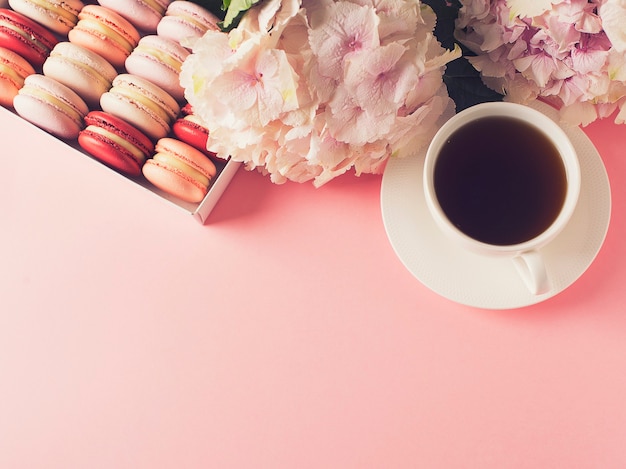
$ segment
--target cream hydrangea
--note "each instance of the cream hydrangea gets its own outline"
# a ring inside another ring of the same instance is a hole
[[[182,67],[181,81],[193,110],[211,129],[207,147],[219,156],[244,162],[249,169],[257,168],[269,174],[275,183],[311,181],[318,187],[352,168],[357,174],[381,172],[388,157],[409,155],[425,145],[436,131],[438,120],[454,109],[442,79],[446,64],[460,55],[460,50],[449,51],[442,48],[433,33],[436,18],[432,10],[417,0],[266,0],[247,12],[238,26],[228,33],[210,32],[189,45],[194,50]]]
[[[560,107],[563,119],[569,123],[586,125],[597,119],[611,115],[617,111],[616,123],[626,123],[626,28],[626,0],[538,0],[534,1],[512,0],[461,0],[462,5],[457,22],[457,38],[478,56],[468,58],[481,75],[486,85],[505,95],[506,100],[525,103],[540,97]]]

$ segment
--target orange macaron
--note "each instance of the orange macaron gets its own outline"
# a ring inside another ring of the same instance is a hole
[[[166,136],[158,141],[155,148],[156,153],[152,159],[147,160],[143,167],[143,173],[147,180],[165,192],[181,200],[192,203],[198,203],[205,197],[212,180],[215,176],[217,171],[215,164],[202,152],[185,143]]]
[[[78,15],[79,20],[76,26],[69,32],[68,37],[71,42],[88,49],[100,55],[117,68],[123,67],[125,60],[137,45],[141,35],[130,22],[114,11],[99,5],[86,5]]]
[[[34,68],[23,57],[8,49],[0,47],[0,105],[7,107],[12,107],[13,103],[13,98],[17,95],[19,90],[23,85],[26,77],[35,73]]]

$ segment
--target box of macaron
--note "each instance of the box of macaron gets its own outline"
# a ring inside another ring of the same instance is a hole
[[[0,0],[0,120],[17,118],[24,125],[24,134],[40,131],[42,138],[58,139],[67,145],[67,150],[93,160],[98,169],[111,170],[187,212],[204,224],[241,163],[221,160],[205,148],[209,131],[186,101],[179,79],[182,64],[191,51],[185,45],[186,38],[201,37],[208,29],[218,29],[219,18],[207,8],[188,0]]]

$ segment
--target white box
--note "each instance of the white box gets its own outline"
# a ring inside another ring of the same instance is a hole
[[[112,171],[122,178],[126,178],[129,184],[135,184],[148,190],[163,199],[164,203],[170,203],[179,207],[183,213],[189,214],[201,224],[206,223],[210,214],[242,163],[229,160],[225,161],[213,159],[218,171],[212,181],[207,194],[200,203],[195,204],[182,201],[167,194],[154,186],[143,177],[131,178],[107,166],[93,157],[79,146],[76,140],[66,141],[58,138],[23,119],[13,111],[0,106],[0,127],[7,127],[15,129],[19,129],[18,138],[28,138],[28,136],[37,134],[37,138],[52,140],[51,145],[64,144],[67,148],[67,152],[83,158],[88,158],[94,162],[94,170]],[[6,125],[10,121],[10,125]]]

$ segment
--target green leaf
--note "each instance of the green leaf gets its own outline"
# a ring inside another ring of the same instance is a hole
[[[223,31],[229,31],[237,26],[244,14],[253,6],[262,2],[264,0],[188,0],[190,1],[204,7],[205,8],[213,13],[222,20],[219,24]]]
[[[242,15],[254,5],[261,2],[263,0],[224,0],[222,8],[226,11],[226,16],[221,24],[222,30],[229,30],[236,27]]]
[[[466,57],[476,55],[461,45],[463,56],[447,64],[443,79],[448,89],[448,94],[455,101],[457,113],[458,112],[477,103],[502,100],[502,96],[489,88],[484,84],[478,71],[468,62]],[[435,35],[444,48],[452,49],[457,42],[454,35],[455,29],[455,24],[461,4],[459,0],[422,0],[423,3],[429,5],[437,16],[437,23],[435,29]]]
[[[189,0],[193,3],[195,3],[205,8],[217,16],[221,19],[224,17],[223,4],[222,0]],[[224,1],[230,1],[226,0]]]
[[[455,60],[447,65],[443,78],[450,96],[455,101],[457,112],[473,105],[482,102],[502,100],[502,96],[485,86],[481,79],[479,74],[467,60],[468,56],[475,55],[461,45],[463,57]],[[422,0],[423,3],[430,6],[437,16],[437,23],[435,29],[435,34],[442,46],[452,50],[457,42],[454,36],[455,24],[461,4],[459,0]],[[236,27],[245,12],[264,0],[190,0],[208,9],[222,19],[221,27],[226,31]]]
[[[448,64],[443,79],[447,87],[449,95],[455,103],[457,112],[479,103],[495,101],[501,101],[503,97],[498,93],[487,87],[483,82],[478,71],[470,64],[466,57],[462,57]]]
[[[436,15],[437,21],[435,28],[435,34],[442,46],[448,49],[453,49],[456,42],[454,35],[455,28],[455,24],[461,5],[460,1],[456,0],[422,0],[422,3],[430,6]]]

